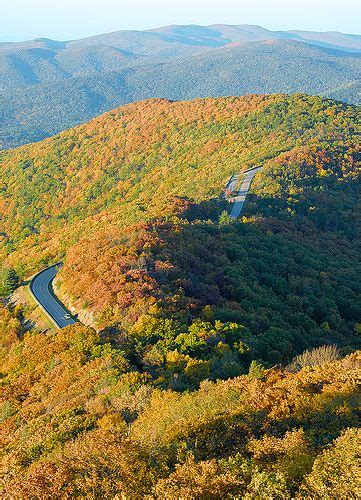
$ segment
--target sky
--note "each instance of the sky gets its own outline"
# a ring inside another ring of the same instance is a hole
[[[0,41],[18,41],[44,37],[60,40],[69,40],[124,29],[148,29],[173,24],[256,24],[272,30],[299,29],[321,31],[337,31],[360,34],[361,0],[144,0],[0,0]]]

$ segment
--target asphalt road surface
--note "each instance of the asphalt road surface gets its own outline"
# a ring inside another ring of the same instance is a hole
[[[35,299],[47,313],[58,328],[62,328],[74,324],[76,321],[69,313],[63,304],[56,297],[52,288],[52,282],[58,271],[59,265],[55,265],[45,269],[39,273],[31,280],[30,289]],[[239,217],[252,181],[255,174],[263,167],[255,167],[245,173],[238,194],[234,198],[234,205],[230,215],[232,219]],[[233,175],[227,186],[228,189],[233,189],[238,179],[238,175]]]
[[[35,299],[49,315],[58,328],[62,328],[73,324],[76,322],[62,303],[56,298],[52,288],[52,282],[58,271],[59,265],[55,265],[45,269],[36,275],[35,275],[30,284],[30,289]]]
[[[243,208],[244,203],[251,184],[254,176],[262,167],[255,167],[245,173],[240,189],[238,193],[234,198],[234,205],[231,212],[230,217],[231,219],[238,218]]]
[[[224,191],[223,196],[224,197],[228,196],[227,195],[227,193],[231,193],[234,191],[239,179],[239,174],[234,174],[230,179],[227,184]]]

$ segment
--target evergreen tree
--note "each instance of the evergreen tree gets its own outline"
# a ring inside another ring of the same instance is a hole
[[[12,293],[19,285],[20,281],[19,277],[15,270],[11,268],[3,268],[0,273],[0,297],[6,297]]]
[[[231,219],[229,213],[225,210],[220,214],[219,219],[219,224],[222,225],[229,225],[231,221]]]

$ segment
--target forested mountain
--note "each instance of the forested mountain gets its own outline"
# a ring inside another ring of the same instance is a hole
[[[65,302],[86,313],[98,328],[112,328],[115,336],[127,335],[124,346],[140,366],[153,365],[154,377],[162,377],[164,353],[176,350],[209,366],[203,378],[225,376],[244,370],[254,358],[267,364],[286,363],[305,348],[329,342],[353,349],[357,344],[355,325],[359,312],[357,301],[356,207],[358,150],[356,140],[357,108],[317,97],[272,95],[237,98],[199,99],[191,102],[147,101],[126,106],[41,143],[1,153],[2,180],[0,204],[2,216],[2,258],[6,267],[13,268],[22,276],[65,257],[64,267],[59,276],[58,287]],[[246,224],[218,225],[218,217],[228,204],[218,198],[230,175],[256,165],[264,165],[249,201]],[[230,349],[229,368],[218,368],[217,341],[222,338]],[[181,344],[189,335],[200,343],[198,348]],[[187,379],[179,385],[188,386]]]
[[[360,285],[357,248],[357,196],[359,185],[358,107],[331,100],[300,95],[256,95],[177,102],[158,99],[129,104],[46,140],[0,153],[0,255],[1,261],[0,290],[5,296],[20,279],[47,265],[64,260],[55,285],[59,297],[86,322],[57,331],[28,331],[27,310],[0,307],[0,371],[2,380],[0,414],[3,423],[1,472],[3,496],[19,498],[160,498],[350,498],[357,497],[358,479],[355,463],[360,440],[357,384],[360,314]],[[242,220],[233,221],[226,215],[232,206],[221,195],[229,176],[253,166],[263,166],[254,179]]]
[[[191,26],[174,26],[144,32],[124,31],[68,42],[61,42],[43,39],[26,42],[0,44],[0,147],[5,148],[44,138],[59,131],[85,121],[100,113],[129,102],[149,98],[185,99],[199,97],[279,92],[302,92],[322,95],[355,103],[359,102],[360,36],[337,33],[273,32],[255,26],[228,26],[218,25],[209,27]]]
[[[44,38],[22,42],[0,43],[0,49],[7,51],[35,49],[50,49],[56,51],[75,48],[80,49],[88,47],[106,46],[142,56],[156,55],[165,58],[181,55],[186,51],[190,53],[197,53],[235,43],[242,43],[272,40],[294,40],[313,45],[335,49],[357,52],[361,50],[361,36],[336,32],[308,32],[299,30],[291,31],[271,31],[256,25],[225,25],[219,24],[209,26],[187,25],[172,25],[150,30],[138,31],[123,30],[111,33],[94,36],[82,39],[62,42]]]
[[[357,414],[357,380],[359,360],[355,354],[338,361],[333,360],[292,373],[279,369],[265,371],[254,365],[249,374],[225,381],[204,382],[197,391],[182,393],[162,390],[153,383],[149,374],[140,372],[109,337],[79,325],[67,328],[48,336],[34,332],[25,336],[17,316],[0,308],[0,367],[3,385],[1,412],[2,424],[2,458],[1,462],[2,496],[25,499],[42,498],[108,498],[157,499],[200,498],[231,499],[236,497],[251,498],[357,498],[359,483],[357,460],[360,442],[359,421]],[[199,366],[195,365],[187,369],[191,377],[199,374]],[[168,362],[173,369],[181,363],[173,356]]]

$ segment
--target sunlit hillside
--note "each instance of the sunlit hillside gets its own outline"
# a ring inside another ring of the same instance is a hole
[[[1,228],[1,258],[16,267],[19,272],[34,270],[64,255],[71,244],[81,236],[110,226],[119,227],[176,212],[174,197],[182,197],[199,203],[219,196],[229,176],[233,173],[264,162],[296,147],[349,143],[352,150],[357,111],[354,107],[314,97],[273,95],[269,96],[248,96],[239,98],[201,99],[190,102],[174,102],[155,100],[132,104],[106,114],[86,124],[62,133],[48,140],[0,154],[1,180],[0,188]]]
[[[255,498],[353,498],[358,486],[356,459],[360,441],[357,413],[357,353],[339,360],[323,357],[317,366],[306,366],[295,374],[279,369],[265,371],[256,364],[247,375],[216,383],[204,382],[199,390],[184,394],[162,390],[152,383],[150,375],[141,372],[127,360],[111,339],[80,326],[69,327],[49,337],[36,333],[23,335],[18,318],[1,309],[0,329],[1,347],[1,370],[3,382],[1,417],[3,421],[1,473],[2,477],[2,495],[6,498],[115,498],[120,495],[133,499],[152,498],[233,498],[237,496]],[[173,366],[181,362],[173,357],[168,363]]]
[[[3,498],[156,498],[354,498],[357,490],[356,456],[359,443],[356,381],[360,326],[357,208],[359,150],[357,140],[357,108],[334,101],[300,95],[249,96],[198,100],[190,102],[147,101],[120,108],[50,139],[0,154],[1,263],[0,292],[6,298],[23,278],[49,264],[63,260],[55,285],[57,295],[84,322],[57,331],[29,322],[28,305],[0,308],[2,457],[1,468]],[[264,167],[256,174],[240,220],[229,219],[231,204],[222,194],[229,177],[253,166]]]

